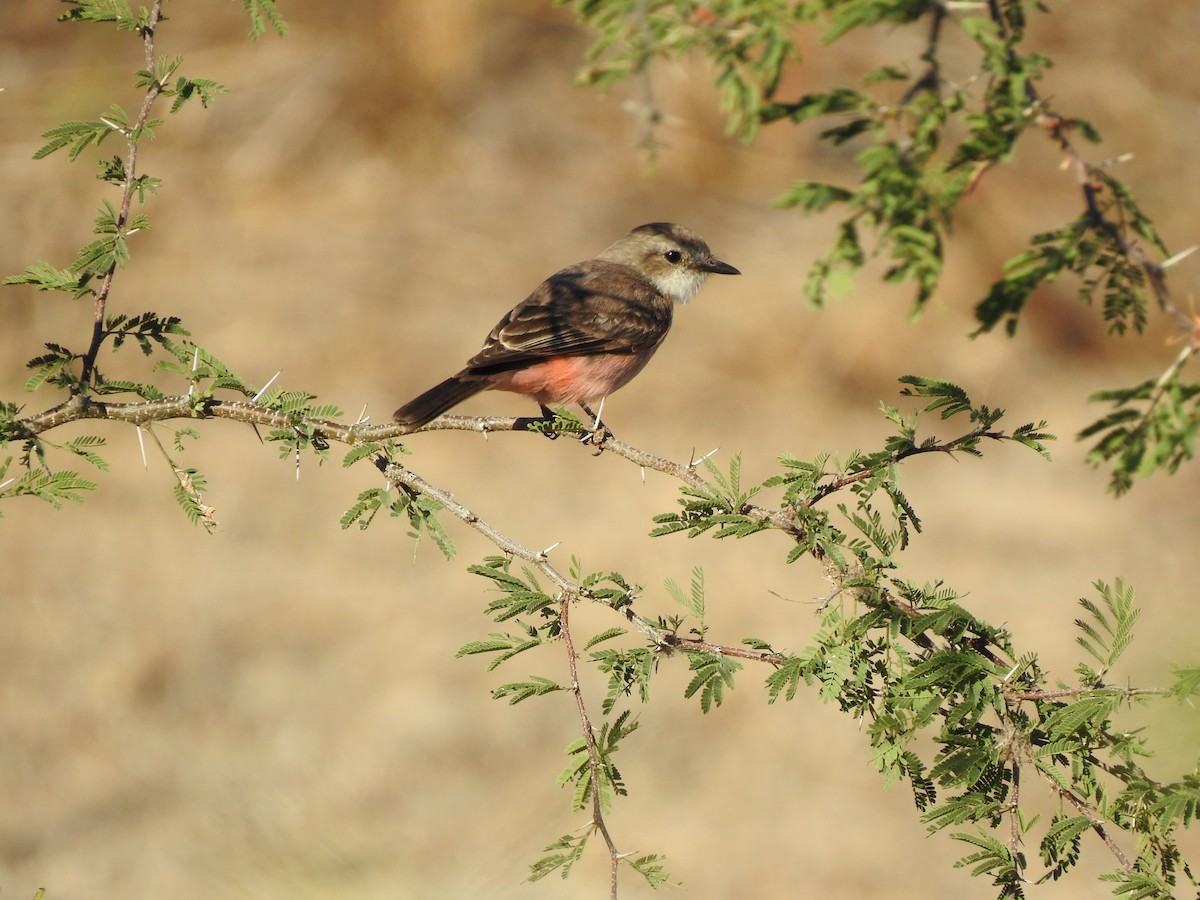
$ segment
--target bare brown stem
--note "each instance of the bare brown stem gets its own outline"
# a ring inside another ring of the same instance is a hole
[[[1132,871],[1134,867],[1132,862],[1108,832],[1104,820],[1080,797],[1073,792],[1062,787],[1053,779],[1043,773],[1043,777],[1051,787],[1053,791],[1072,805],[1080,815],[1090,821],[1093,832],[1101,839],[1117,861],[1126,871]]]

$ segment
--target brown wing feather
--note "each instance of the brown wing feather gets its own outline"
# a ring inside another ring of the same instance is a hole
[[[530,361],[558,355],[590,355],[604,353],[638,353],[653,349],[665,336],[671,326],[672,304],[654,285],[629,266],[605,260],[591,260],[563,270],[550,277],[493,328],[480,352],[467,363],[469,372],[483,374],[514,368]]]

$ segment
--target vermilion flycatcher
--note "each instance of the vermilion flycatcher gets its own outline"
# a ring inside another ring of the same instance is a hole
[[[601,402],[639,373],[664,340],[672,323],[673,303],[688,303],[709,274],[740,274],[736,268],[716,258],[700,236],[677,224],[653,223],[639,226],[595,257],[553,274],[493,327],[482,348],[461,371],[396,410],[394,420],[411,431],[482,390],[503,390],[531,396],[549,417],[548,404],[578,404],[600,424],[588,404]]]

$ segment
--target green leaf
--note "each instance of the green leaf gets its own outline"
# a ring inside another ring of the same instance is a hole
[[[587,642],[584,649],[590,650],[601,643],[623,635],[628,633],[626,629],[615,627],[611,627],[591,637]]]
[[[1133,627],[1140,615],[1140,611],[1134,604],[1134,590],[1119,577],[1112,587],[1099,580],[1094,584],[1104,604],[1104,609],[1088,598],[1081,598],[1078,603],[1091,617],[1076,619],[1075,623],[1082,633],[1075,641],[1101,664],[1100,677],[1109,670],[1132,641]]]
[[[373,488],[365,490],[359,494],[354,504],[344,512],[339,521],[341,528],[346,529],[354,524],[358,524],[360,530],[366,530],[372,523],[377,513],[390,504],[390,494],[385,488]]]
[[[704,591],[704,573],[700,567],[693,567],[690,592],[686,593],[673,579],[668,579],[665,583],[665,587],[674,600],[686,609],[703,624],[705,610]]]
[[[1176,679],[1175,684],[1170,687],[1171,694],[1182,702],[1186,701],[1200,693],[1200,667],[1171,666],[1171,670]]]
[[[510,649],[512,645],[512,641],[506,638],[483,641],[477,641],[469,642],[461,647],[456,653],[456,657],[460,657],[479,654],[490,653]]]
[[[72,8],[60,15],[57,21],[89,21],[101,23],[114,21],[122,30],[136,30],[141,20],[132,14],[127,0],[65,0]]]
[[[1021,870],[1022,866],[1019,858],[1014,858],[1007,846],[991,835],[980,831],[973,834],[960,832],[951,834],[951,838],[976,846],[977,850],[955,862],[955,868],[971,867],[971,875],[975,877],[986,874],[993,875],[993,884],[1007,887],[1006,896],[1020,896]]]
[[[87,285],[92,276],[88,273],[79,274],[70,270],[58,269],[43,261],[37,261],[21,274],[4,277],[3,283],[9,285],[31,285],[40,291],[60,291],[68,293],[75,299],[94,293]]]
[[[546,855],[530,866],[529,881],[537,881],[549,874],[558,871],[563,879],[567,878],[572,868],[581,858],[592,831],[587,830],[577,834],[565,834],[545,848]]]
[[[256,39],[262,35],[269,25],[280,37],[287,35],[288,26],[276,6],[276,0],[242,0],[243,6],[251,21],[251,27],[250,36]]]
[[[506,698],[511,706],[530,698],[565,690],[565,688],[550,679],[539,676],[530,676],[528,680],[503,684],[493,690],[492,695],[493,699],[499,699]]]
[[[363,459],[372,457],[382,452],[384,448],[382,443],[378,442],[366,442],[353,445],[346,453],[343,458],[342,462],[343,468],[348,468]]]
[[[96,483],[82,478],[75,472],[66,470],[53,472],[38,467],[26,472],[4,490],[6,496],[26,495],[35,497],[49,503],[56,508],[61,508],[64,501],[83,502],[83,491],[94,491],[97,487]]]
[[[65,443],[63,447],[72,453],[85,459],[91,464],[101,471],[108,471],[109,467],[106,461],[93,451],[92,448],[104,446],[107,442],[101,436],[85,435],[73,439]]]
[[[1069,816],[1058,813],[1042,839],[1040,849],[1043,862],[1049,871],[1039,881],[1057,880],[1076,864],[1082,851],[1082,836],[1093,828],[1093,822],[1085,816]]]
[[[1059,705],[1044,719],[1043,726],[1050,743],[1036,751],[1038,756],[1051,756],[1061,751],[1055,748],[1055,742],[1070,740],[1087,744],[1094,740],[1094,735],[1107,728],[1109,718],[1120,701],[1120,697],[1109,693],[1095,693],[1081,696],[1072,703]]]
[[[179,76],[171,92],[175,98],[170,109],[171,114],[177,113],[188,101],[194,98],[199,99],[203,107],[207,108],[214,97],[220,94],[228,93],[228,89],[224,85],[209,79],[191,79]]]
[[[707,714],[712,708],[722,705],[726,688],[732,689],[734,685],[734,674],[742,668],[741,664],[725,656],[699,653],[688,653],[689,667],[695,674],[685,689],[684,697],[689,699],[699,693],[702,712]]]

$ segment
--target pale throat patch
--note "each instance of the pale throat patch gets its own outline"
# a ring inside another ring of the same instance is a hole
[[[664,272],[653,275],[651,279],[660,292],[680,304],[686,304],[693,298],[701,286],[705,278],[705,274],[693,269],[682,267],[675,267]]]

